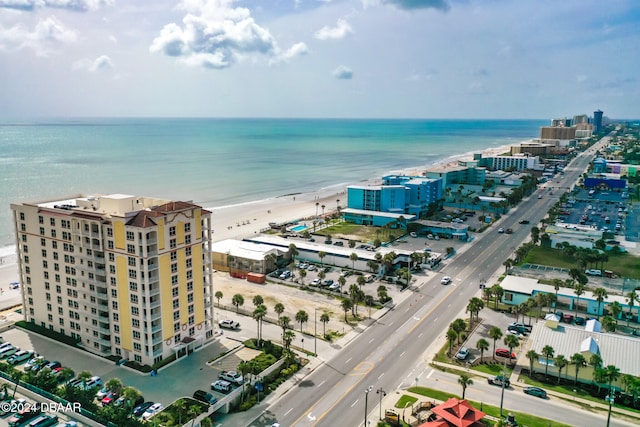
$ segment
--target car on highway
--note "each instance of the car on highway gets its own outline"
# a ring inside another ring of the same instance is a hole
[[[502,234],[503,233],[505,232],[505,229],[501,227],[499,228],[498,229],[498,233]]]
[[[509,387],[510,385],[510,380],[506,377],[501,375],[497,375],[497,376],[488,377],[487,380],[489,384],[500,386]]]
[[[526,225],[526,224],[530,224],[530,221],[525,219],[524,219],[520,221],[519,220],[519,224]]]
[[[456,353],[455,357],[460,360],[464,360],[468,357],[469,353],[469,352],[468,348],[464,347],[463,347],[459,349],[460,350]]]
[[[547,395],[546,391],[538,387],[535,387],[532,386],[528,387],[524,387],[523,392],[530,395],[545,399],[547,398]]]
[[[232,319],[224,319],[219,322],[219,326],[222,328],[231,329],[238,329],[240,326],[239,322],[231,320]]]
[[[513,229],[509,228],[508,227],[505,231],[506,234],[511,234],[513,233]]]
[[[443,285],[449,285],[447,284],[451,283],[451,278],[448,276],[444,276],[443,278],[442,276],[441,283]]]
[[[498,356],[513,359],[517,358],[516,357],[515,353],[510,352],[508,349],[504,348],[497,348],[495,351],[495,355]]]

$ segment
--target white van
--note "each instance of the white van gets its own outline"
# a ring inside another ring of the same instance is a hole
[[[0,358],[3,358],[8,357],[16,353],[19,349],[20,348],[16,347],[10,345],[0,349]]]
[[[93,376],[85,383],[84,388],[87,389],[102,386],[102,381],[100,377],[98,376]]]

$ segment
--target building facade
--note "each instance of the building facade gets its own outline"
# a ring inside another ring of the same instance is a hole
[[[12,204],[20,277],[23,287],[24,320],[77,339],[80,346],[93,353],[103,356],[115,355],[142,364],[152,365],[173,354],[182,355],[188,345],[200,345],[213,337],[213,290],[210,249],[211,245],[211,213],[189,202],[176,202],[118,194],[102,196],[80,196],[64,200]]]
[[[594,124],[593,122],[595,134],[601,132],[603,123],[603,111],[599,110],[595,111],[594,112]]]

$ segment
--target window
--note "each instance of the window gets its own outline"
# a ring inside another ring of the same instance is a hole
[[[180,324],[178,323],[174,323],[174,332],[177,333],[180,331]]]
[[[131,282],[129,283],[130,291],[136,292],[138,290],[138,286],[137,283],[133,282]]]
[[[172,289],[172,295],[173,297],[177,297],[179,294],[179,288],[175,287],[173,288]]]
[[[43,216],[39,216],[38,219],[39,224],[44,224],[44,220]],[[22,218],[21,219],[22,221]]]
[[[57,241],[53,241],[52,244],[53,249],[57,249],[58,248],[58,244]],[[54,256],[57,256],[57,254],[54,254]],[[55,259],[57,259],[56,257]]]
[[[178,277],[177,275],[173,275],[171,279],[172,285],[174,285],[178,284]]]
[[[127,244],[127,253],[134,254],[135,254],[135,245],[129,244]]]
[[[40,235],[45,235],[45,231],[44,227],[40,227],[39,229],[40,233]]]
[[[117,298],[117,291],[114,289],[111,290],[111,295],[113,298]]]
[[[52,305],[49,303],[47,303],[47,311],[52,311]],[[29,300],[29,304],[32,305],[33,303],[32,299],[30,298]]]
[[[47,257],[47,253],[46,249],[42,249],[42,257],[45,258]]]
[[[193,282],[189,281],[188,283],[187,281],[187,291],[193,291]]]
[[[138,307],[131,307],[131,311],[132,315],[138,316],[139,315],[139,311]]]
[[[188,307],[188,313],[193,314],[194,312],[194,305],[192,304],[191,303]]]
[[[186,260],[186,266],[187,268],[191,268],[192,266],[192,258],[191,260],[190,258]]]
[[[131,231],[127,231],[126,234],[126,239],[131,241],[135,239],[135,233]]]
[[[134,360],[139,363],[142,363],[142,357],[139,355],[134,355]],[[135,344],[134,342],[134,349],[138,351],[140,351],[140,344]]]
[[[117,285],[117,282],[115,277],[111,277],[110,280],[110,284],[113,286]]]
[[[114,321],[119,321],[119,317],[118,313],[113,313],[113,317],[112,315]]]
[[[170,239],[170,247],[171,249],[175,249],[177,246],[177,244],[176,239]]]
[[[109,265],[109,270],[110,274],[115,274],[116,272],[116,270],[115,265]]]
[[[180,317],[180,313],[177,311],[173,313],[173,319],[174,321],[178,321]]]
[[[137,278],[137,271],[132,269],[129,269],[129,278],[133,279]]]
[[[169,235],[171,236],[175,236],[176,234],[176,228],[175,226],[171,226],[169,229]]]
[[[109,253],[108,258],[110,262],[115,262],[115,255],[113,253]]]
[[[132,257],[128,257],[128,265],[131,266],[136,266],[136,258]]]
[[[132,325],[137,328],[139,328],[140,324],[140,321],[137,319],[132,319]]]
[[[185,242],[186,244],[190,244],[191,242],[191,235],[186,235],[185,238]]]
[[[187,247],[185,250],[186,256],[189,256],[187,257],[191,256],[192,253],[190,252],[192,251],[191,248],[192,247]]]
[[[171,273],[177,273],[178,269],[178,267],[176,263],[172,263],[171,266]]]
[[[188,280],[192,279],[193,275],[193,272],[190,270],[186,272],[186,276],[187,280]]]
[[[114,242],[110,240],[107,243],[108,249],[113,250],[114,248]]]
[[[116,310],[118,309],[118,305],[117,301],[112,301],[112,309]]]
[[[185,233],[187,233],[191,231],[191,224],[189,223],[185,223],[184,225],[184,229]]]
[[[107,236],[109,237],[113,237],[113,229],[110,227],[108,227],[107,230]]]
[[[58,260],[59,258],[59,256],[57,252],[54,252],[53,254],[53,258],[54,260]],[[53,242],[54,244],[58,242]]]
[[[22,232],[26,232],[26,226],[23,222],[20,226]]]
[[[41,245],[42,247],[46,247],[46,239],[42,238],[40,239]]]
[[[131,303],[137,304],[138,302],[138,296],[134,294],[132,294],[131,296],[130,294],[130,299]]]
[[[193,293],[189,293],[187,296],[187,301],[190,303],[192,303],[194,299]]]
[[[47,315],[49,322],[52,322],[53,320],[53,316],[50,314]]]
[[[59,324],[62,326],[64,326],[64,319],[62,318],[59,319]]]
[[[188,321],[189,325],[191,325],[195,324],[195,320],[194,316],[189,316]]]
[[[179,308],[179,301],[178,299],[174,299],[172,302],[173,309],[175,309]]]
[[[56,238],[57,236],[56,230],[54,229],[52,229],[51,232],[51,236],[52,238]]]
[[[55,218],[51,217],[50,220],[50,224],[51,226],[55,226],[56,225],[55,222]]]
[[[170,254],[170,260],[172,261],[176,261],[177,259],[177,253],[176,251],[172,251]]]
[[[48,268],[48,262],[45,260],[43,260],[43,268],[46,269]]]
[[[56,292],[59,294],[61,294],[61,287],[60,285],[56,285]]]
[[[134,330],[133,333],[133,338],[136,339],[140,339],[140,332]]]

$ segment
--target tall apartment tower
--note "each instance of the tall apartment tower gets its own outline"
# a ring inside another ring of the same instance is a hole
[[[595,111],[594,112],[594,132],[597,133],[601,132],[602,128],[603,120],[603,111],[599,110]]]
[[[24,320],[77,339],[80,346],[93,353],[103,356],[115,355],[138,363],[151,365],[173,354],[180,356],[190,347],[201,345],[214,337],[212,266],[210,253],[212,225],[211,213],[190,202],[171,201],[119,194],[97,196],[80,196],[62,200],[12,204],[21,282],[23,286],[23,304]]]

